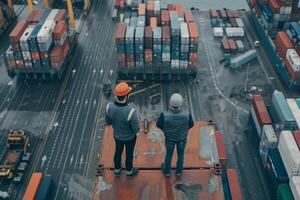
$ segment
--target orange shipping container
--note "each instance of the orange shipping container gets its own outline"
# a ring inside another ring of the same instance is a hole
[[[33,173],[29,182],[26,189],[25,193],[23,197],[23,200],[35,200],[35,197],[40,185],[43,175],[42,173]]]
[[[237,175],[236,170],[232,169],[227,169],[227,174],[229,186],[231,197],[232,200],[241,200],[243,199],[242,196],[238,180],[238,176]]]
[[[197,44],[199,39],[199,36],[196,24],[194,23],[188,23],[189,32],[190,36],[190,42],[194,44]]]
[[[17,43],[20,37],[21,37],[27,26],[27,22],[24,20],[20,20],[14,28],[10,34],[9,37],[11,43]]]
[[[155,17],[151,17],[150,20],[150,25],[153,30],[156,26],[157,28],[157,18]]]
[[[138,15],[141,16],[145,16],[145,11],[146,7],[145,4],[139,4],[138,11]]]

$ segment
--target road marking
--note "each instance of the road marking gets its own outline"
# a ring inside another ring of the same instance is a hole
[[[96,102],[96,100],[93,101],[93,105],[95,108]]]
[[[65,104],[66,102],[65,98],[62,103]]]
[[[59,125],[58,121],[57,123],[56,121],[53,125],[53,127],[58,127]]]
[[[46,155],[45,154],[42,158],[41,168],[43,168],[43,166],[47,159]]]
[[[88,99],[86,99],[85,103],[85,107],[88,103]]]
[[[79,98],[76,103],[77,105],[79,102]]]
[[[83,167],[82,166],[83,160],[83,154],[80,159],[80,164],[79,168]]]
[[[13,80],[9,81],[7,85],[10,86],[14,85],[13,84],[13,81],[11,81]]]
[[[73,153],[70,160],[70,165],[72,165],[73,159]]]

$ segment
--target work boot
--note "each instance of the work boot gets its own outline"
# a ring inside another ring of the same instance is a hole
[[[127,171],[127,177],[132,177],[138,174],[139,170],[138,168],[132,168],[132,170],[131,171]]]
[[[176,171],[175,175],[178,177],[181,176],[182,172],[180,171]]]
[[[165,177],[170,177],[171,174],[169,173],[165,173],[165,164],[163,163],[161,163],[161,169]]]
[[[121,172],[121,169],[114,169],[114,172],[115,176],[120,176]]]

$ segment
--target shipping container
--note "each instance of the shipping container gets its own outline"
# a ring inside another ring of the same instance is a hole
[[[257,51],[254,49],[252,49],[234,58],[230,61],[230,65],[228,66],[232,69],[235,69],[242,66],[243,65],[251,61],[257,57]]]
[[[23,200],[34,200],[36,199],[36,195],[38,191],[39,187],[43,177],[43,175],[44,174],[35,172],[36,173],[33,173],[26,188],[26,190],[23,197]]]
[[[236,44],[239,52],[244,52],[245,51],[245,47],[243,42],[240,40],[236,40]]]
[[[278,147],[277,146],[278,141],[274,130],[272,126],[273,125],[264,125],[262,131],[261,138],[259,146],[259,151],[262,163],[265,168],[267,163],[267,158],[269,149],[273,149]]]
[[[237,47],[235,41],[233,39],[229,39],[228,42],[230,49],[232,52],[236,52],[237,51]]]
[[[213,30],[214,36],[217,37],[223,37],[224,32],[222,27],[214,27]]]
[[[286,34],[287,33],[280,31],[282,32],[278,32],[276,38],[275,42],[275,46],[278,52],[279,56],[283,59],[285,58],[287,49],[292,49],[293,47],[293,45]]]
[[[215,19],[219,17],[216,9],[210,9],[210,17],[213,19]]]
[[[139,4],[138,11],[138,15],[141,16],[145,16],[146,10],[146,5],[144,3],[140,3],[142,4]]]
[[[300,175],[300,153],[298,147],[296,143],[293,135],[291,131],[282,131],[280,134],[278,146],[278,149],[279,151],[285,167],[289,177]]]
[[[295,200],[299,200],[300,198],[300,176],[294,176],[290,178],[290,181],[289,185]]]
[[[22,51],[29,51],[30,49],[29,50],[28,40],[30,36],[34,29],[33,27],[28,27],[24,32],[22,36],[20,38],[19,43],[20,41],[20,46]]]
[[[126,27],[127,27],[125,23],[120,23],[117,25],[116,38],[116,43],[119,44],[119,43],[123,44],[125,43],[125,39]]]
[[[227,159],[226,150],[225,148],[223,135],[220,131],[216,131],[215,133],[215,137],[217,148],[218,156],[220,163],[223,168],[226,168],[227,163]]]
[[[231,196],[231,200],[240,200],[244,199],[242,197],[241,190],[239,184],[238,178],[236,170],[232,169],[227,169],[227,174],[229,186]]]
[[[50,175],[44,175],[41,182],[40,186],[36,195],[35,199],[40,200],[48,200],[52,199],[52,183],[53,185],[52,176]]]
[[[227,36],[230,37],[244,37],[245,33],[243,28],[239,27],[226,27],[225,30]]]
[[[9,35],[9,39],[11,44],[16,43],[18,43],[20,38],[27,27],[27,22],[24,20],[20,20]]]
[[[300,110],[297,104],[295,99],[287,98],[289,99],[286,99],[288,105],[290,110],[291,110],[293,116],[297,125],[297,128],[299,131],[300,127]]]
[[[190,23],[194,22],[193,15],[191,10],[185,10],[184,13],[184,18],[186,23]]]
[[[230,51],[230,47],[227,39],[223,39],[222,38],[221,43],[223,50],[227,52]]]
[[[294,198],[290,188],[288,184],[280,184],[278,187],[277,195],[276,196],[276,200],[294,200]]]
[[[272,99],[272,103],[270,111],[273,123],[274,123],[275,127],[275,129],[288,130],[295,130],[297,127],[297,125],[292,113],[284,96],[282,93],[276,90],[273,92]]]
[[[278,186],[281,184],[288,184],[289,182],[289,178],[280,154],[278,150],[279,149],[269,149],[266,167],[266,169],[270,185],[273,192],[277,191]]]
[[[188,24],[190,39],[190,43],[193,44],[198,44],[199,38],[198,30],[196,24],[194,23],[190,23]]]
[[[298,130],[296,131],[292,131],[293,135],[299,150],[300,150],[300,131]]]
[[[161,25],[164,26],[170,26],[170,16],[168,11],[162,11],[161,14]]]

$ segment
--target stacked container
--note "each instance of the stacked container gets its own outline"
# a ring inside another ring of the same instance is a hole
[[[297,104],[295,99],[287,99],[287,102],[290,109],[296,122],[298,130],[300,129],[300,110]]]
[[[165,73],[169,73],[170,71],[171,52],[171,42],[170,27],[168,26],[163,26],[162,29],[162,72]],[[162,21],[162,23],[165,22],[167,21]]]
[[[189,31],[187,23],[181,23],[180,26],[181,39],[180,40],[180,69],[183,70],[187,70],[188,66],[189,54],[189,40],[190,36],[189,35]]]
[[[152,72],[153,64],[153,40],[152,42],[153,35],[152,28],[149,26],[148,25],[145,29],[145,56],[144,54],[145,60],[145,66],[146,72]]]
[[[179,62],[180,56],[180,25],[178,17],[178,14],[174,11],[170,11],[171,27],[171,50],[172,48],[171,55],[171,68],[172,70],[176,70],[179,69],[180,65],[180,60]]]
[[[261,138],[259,146],[259,151],[262,162],[264,167],[266,167],[267,161],[268,152],[270,149],[274,149],[278,147],[277,146],[278,141],[274,130],[272,126],[273,125],[264,125],[263,128],[261,136]]]
[[[295,200],[296,200],[300,199],[300,176],[295,176],[290,179],[290,183],[289,184],[293,195]]]
[[[135,65],[134,58],[134,38],[135,28],[130,26],[128,26],[126,30],[126,34],[125,39],[126,43],[125,48],[126,56],[125,54],[126,60],[126,65],[128,69],[129,70],[133,70]]]
[[[162,56],[162,34],[161,27],[156,27],[153,31],[153,59],[155,72],[160,72]]]
[[[144,59],[144,27],[137,27],[135,33],[135,65],[137,69],[135,70],[141,70],[143,73]]]
[[[190,45],[189,50],[189,69],[194,70],[196,70],[198,60],[198,56],[197,51],[198,53],[198,45],[199,37],[196,24],[194,23],[190,23],[188,24],[190,40],[189,45]]]
[[[116,36],[116,45],[117,53],[118,57],[117,58],[119,68],[126,69],[125,49],[125,42],[126,24],[124,23],[119,23],[117,27]]]
[[[300,152],[298,147],[296,143],[293,135],[291,131],[282,131],[280,134],[278,146],[278,149],[280,153],[282,159],[286,170],[289,177],[295,176],[299,176],[300,174]]]

